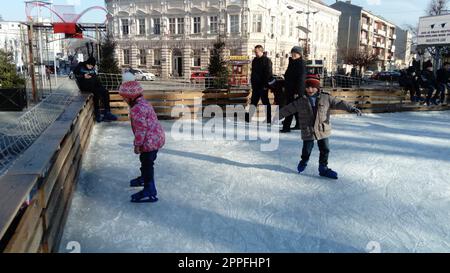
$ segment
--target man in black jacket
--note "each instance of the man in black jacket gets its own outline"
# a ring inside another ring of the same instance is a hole
[[[449,70],[450,68],[450,63],[446,62],[447,63],[444,63],[443,67],[437,71],[436,82],[437,80],[437,91],[434,98],[435,101],[439,100],[439,103],[442,104],[444,103],[446,90],[448,89],[449,80],[450,74]]]
[[[79,87],[82,92],[89,92],[93,93],[94,97],[94,109],[95,117],[97,122],[106,121],[114,121],[118,118],[110,112],[110,105],[109,92],[101,83],[97,76],[97,73],[95,69],[96,61],[94,57],[89,57],[87,61],[79,63],[73,72],[76,78],[77,83]],[[103,120],[100,113],[100,100],[102,101],[104,108]]]
[[[434,76],[433,67],[431,61],[428,61],[428,62],[424,64],[424,69],[422,72],[421,77],[422,85],[427,91],[426,102],[427,106],[430,106],[430,102],[434,103],[432,104],[437,104],[433,96],[433,94],[436,89],[436,83],[437,85],[435,74]]]
[[[292,103],[295,99],[296,95],[301,96],[305,95],[305,88],[306,68],[304,60],[302,58],[302,48],[298,46],[294,46],[291,51],[291,56],[289,60],[289,64],[284,76],[285,80],[285,98],[286,104]],[[286,117],[283,123],[283,129],[279,132],[286,133],[290,132],[291,128],[291,124],[294,116],[296,117],[296,126],[292,129],[300,129],[299,124],[298,114],[291,115]],[[281,107],[285,105],[281,105]]]
[[[268,96],[269,91],[268,86],[269,81],[272,80],[273,75],[272,72],[272,63],[270,59],[264,54],[264,48],[260,45],[255,46],[255,57],[252,62],[251,82],[252,88],[251,105],[257,107],[260,99],[266,107],[266,122],[269,123],[271,122],[271,107],[270,102]],[[248,116],[246,116],[246,120],[248,123],[253,115],[252,108]]]

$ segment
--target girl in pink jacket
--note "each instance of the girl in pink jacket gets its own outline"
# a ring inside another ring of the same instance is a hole
[[[152,106],[146,100],[143,96],[143,87],[136,81],[131,73],[125,73],[123,76],[123,82],[119,89],[119,93],[130,107],[130,116],[132,129],[135,137],[134,142],[134,152],[140,155],[141,169],[141,176],[130,181],[130,187],[137,187],[144,186],[143,190],[131,196],[131,202],[139,203],[146,202],[154,202],[158,201],[156,188],[154,178],[154,161],[156,160],[158,150],[162,148],[165,143],[165,134],[163,129]]]

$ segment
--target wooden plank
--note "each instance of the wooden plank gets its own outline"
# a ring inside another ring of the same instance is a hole
[[[44,231],[43,219],[41,218],[40,218],[36,228],[35,232],[32,237],[30,241],[29,245],[25,251],[27,253],[38,253],[40,249],[43,237]]]
[[[0,178],[0,193],[3,195],[0,199],[0,238],[2,238],[19,210],[26,199],[28,195],[34,186],[38,181],[38,176],[29,174],[23,175],[10,175],[6,174]]]
[[[38,198],[36,198],[31,201],[29,206],[27,207],[13,236],[9,242],[4,252],[7,253],[21,253],[25,252],[32,239],[38,224],[41,214],[43,207],[41,202],[43,202]]]

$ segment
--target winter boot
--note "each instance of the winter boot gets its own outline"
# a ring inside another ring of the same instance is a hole
[[[136,203],[151,203],[156,202],[158,201],[156,188],[155,185],[154,181],[152,181],[147,185],[145,185],[143,190],[131,196],[131,202]]]
[[[307,162],[301,161],[300,160],[300,164],[299,162],[297,169],[299,174],[300,173],[301,173],[305,170],[307,166]]]
[[[112,113],[108,111],[108,112],[105,113],[103,119],[105,121],[117,121],[117,116],[113,115]]]
[[[333,179],[338,179],[338,175],[337,172],[336,172],[324,165],[319,165],[319,172],[320,176],[321,176]]]
[[[139,178],[136,178],[130,181],[130,187],[140,187],[144,186],[144,179],[141,177],[137,177]]]

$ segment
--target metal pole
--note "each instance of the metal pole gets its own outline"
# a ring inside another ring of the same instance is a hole
[[[27,26],[28,30],[28,40],[29,60],[29,64],[30,68],[29,71],[31,78],[32,92],[33,102],[37,102],[36,82],[35,77],[34,57],[33,56],[33,25],[32,21],[30,21],[30,25]]]

